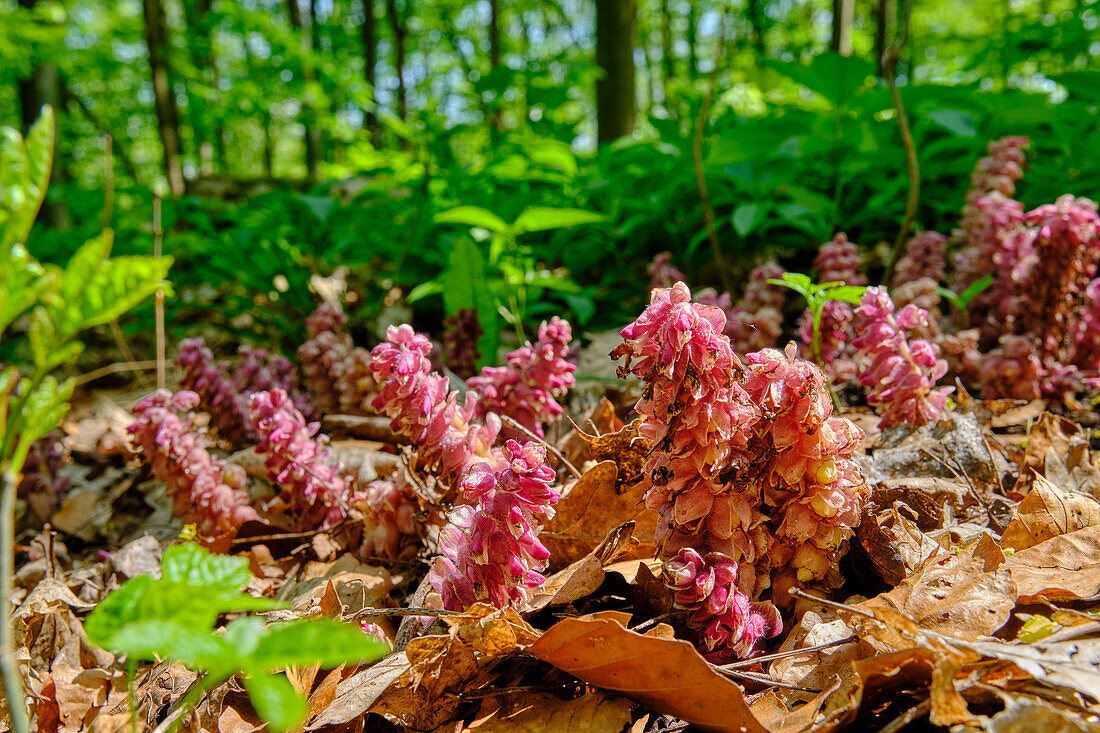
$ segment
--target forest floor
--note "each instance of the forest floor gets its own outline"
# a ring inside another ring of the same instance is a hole
[[[324,616],[379,625],[394,651],[374,665],[290,668],[289,681],[310,700],[306,731],[412,730],[423,731],[765,731],[900,730],[912,726],[995,731],[1096,730],[1100,683],[1100,481],[1089,412],[1078,419],[1053,413],[1044,402],[978,401],[964,395],[938,424],[877,431],[872,413],[856,410],[845,414],[868,433],[859,461],[874,491],[841,569],[845,584],[827,598],[804,593],[783,616],[787,627],[761,657],[719,667],[706,661],[684,637],[684,616],[661,581],[653,540],[657,516],[644,506],[637,476],[646,454],[630,421],[637,389],[599,382],[580,392],[547,444],[565,490],[541,537],[553,557],[547,580],[523,613],[478,604],[461,613],[435,612],[432,627],[413,638],[407,609],[423,606],[427,554],[397,561],[361,555],[356,514],[323,531],[289,533],[256,523],[207,544],[247,559],[253,576],[249,592],[287,602],[272,619]],[[157,573],[164,548],[190,532],[173,515],[164,487],[143,471],[128,450],[129,406],[148,390],[87,392],[61,427],[64,466],[42,486],[22,503],[23,542],[17,549],[15,632],[39,731],[122,730],[129,726],[126,664],[86,641],[82,619],[113,589],[139,574]],[[323,423],[340,458],[367,480],[390,469],[403,446],[376,421],[330,417]],[[181,665],[165,662],[140,667],[132,685],[140,723],[161,730],[199,675]],[[246,733],[263,727],[238,680],[231,679],[204,696],[183,726],[191,730]],[[263,475],[262,459],[249,449],[231,456],[255,479]]]

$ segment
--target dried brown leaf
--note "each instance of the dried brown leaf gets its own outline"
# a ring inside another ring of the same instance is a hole
[[[1014,510],[1012,520],[1002,534],[1002,546],[1018,551],[1026,549],[1051,538],[1091,526],[1100,524],[1100,503],[1088,496],[1063,491],[1043,476],[1036,474],[1029,492]]]
[[[1100,592],[1100,526],[1092,526],[1052,538],[1014,554],[1006,559],[1003,567],[1010,573],[1017,586],[1020,602],[1034,601],[1042,597],[1053,600],[1091,597]]]
[[[714,671],[689,642],[646,636],[630,631],[624,627],[626,615],[612,611],[576,618],[564,619],[553,626],[526,652],[593,685],[622,694],[652,709],[678,717],[708,731],[765,732],[763,726],[754,718],[745,701],[741,687]]]
[[[973,542],[954,553],[941,551],[930,557],[896,588],[860,605],[867,610],[881,605],[897,610],[912,618],[924,629],[971,638],[992,634],[1007,622],[1016,603],[1017,593],[1010,573],[1002,568],[990,568],[990,538]]]
[[[610,565],[618,558],[632,551],[639,543],[632,533],[634,521],[627,521],[610,531],[604,540],[588,555],[548,578],[535,595],[530,604],[530,610],[540,610],[548,606],[566,605],[589,595],[599,588],[603,582],[606,574],[604,568]]]
[[[653,538],[656,530],[657,514],[644,506],[644,487],[637,483],[619,494],[617,489],[618,467],[613,461],[603,461],[595,465],[570,487],[556,506],[556,513],[540,534],[540,539],[551,552],[552,567],[559,568],[585,557],[617,526],[624,521],[635,521],[634,535],[641,541],[630,555],[636,558],[652,557],[655,553]]]
[[[613,697],[597,692],[571,700],[564,701],[554,696],[543,694],[532,694],[503,706],[493,715],[470,726],[468,730],[480,733],[572,733],[581,731],[595,733],[620,733],[630,722],[633,703],[621,697]]]

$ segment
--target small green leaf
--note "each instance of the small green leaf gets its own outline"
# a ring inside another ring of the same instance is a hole
[[[739,236],[745,237],[752,233],[763,219],[767,212],[767,206],[755,202],[741,204],[735,209],[732,215],[732,222],[734,229]]]
[[[208,630],[204,631],[189,628],[177,622],[153,619],[128,624],[112,637],[111,650],[142,660],[169,659],[191,667],[213,672],[227,673],[234,670],[236,658],[234,647],[223,638],[215,635]]]
[[[388,648],[365,634],[357,627],[347,623],[323,619],[310,619],[269,626],[248,660],[252,668],[269,670],[301,665],[318,664],[328,668],[347,663],[372,661],[380,658],[388,652]]]
[[[855,305],[859,305],[864,294],[867,289],[867,286],[848,286],[846,285],[829,289],[825,291],[825,297],[829,300],[840,301]]]
[[[497,215],[483,208],[472,206],[459,206],[435,215],[434,220],[437,224],[459,224],[483,228],[495,233],[501,234],[509,231],[509,225]]]
[[[169,547],[165,550],[162,561],[162,580],[206,588],[209,592],[221,595],[238,593],[247,586],[251,578],[247,558],[213,554],[198,545],[191,543],[183,543]]]
[[[410,291],[406,299],[407,303],[411,304],[428,297],[444,293],[445,289],[444,285],[440,282],[434,280],[420,283]]]
[[[605,215],[578,209],[566,208],[531,207],[523,211],[513,224],[513,229],[516,234],[565,228],[588,224],[601,223],[609,220]]]
[[[245,678],[244,683],[256,712],[265,720],[272,729],[279,731],[295,728],[303,722],[308,711],[307,703],[296,691],[284,675],[274,675],[256,672]]]
[[[961,306],[964,310],[975,297],[986,289],[992,284],[994,279],[992,275],[987,275],[982,278],[971,285],[967,288],[958,296],[961,303]]]

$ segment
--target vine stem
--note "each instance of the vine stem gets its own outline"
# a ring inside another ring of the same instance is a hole
[[[0,552],[4,553],[0,567],[0,604],[3,608],[0,618],[0,669],[11,718],[12,732],[17,733],[29,733],[29,721],[22,681],[15,655],[11,602],[14,572],[14,514],[16,493],[20,478],[19,472],[9,465],[3,473],[3,486],[0,498]]]

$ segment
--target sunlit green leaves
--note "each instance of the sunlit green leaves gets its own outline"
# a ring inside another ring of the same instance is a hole
[[[53,153],[54,119],[53,110],[47,106],[29,131],[25,140],[12,128],[0,128],[0,269],[7,269],[12,245],[25,242],[45,195],[49,180]]]
[[[167,548],[162,562],[160,579],[140,575],[109,595],[84,622],[90,642],[135,659],[170,659],[206,673],[208,679],[219,680],[240,672],[255,708],[274,730],[286,730],[302,723],[307,705],[283,676],[271,673],[289,666],[317,664],[335,668],[338,664],[375,660],[387,652],[384,646],[351,625],[332,620],[307,619],[268,625],[261,618],[245,616],[233,620],[220,635],[212,631],[219,614],[230,611],[269,610],[282,605],[268,599],[256,598],[241,592],[250,580],[246,559],[214,555],[192,543]]]

